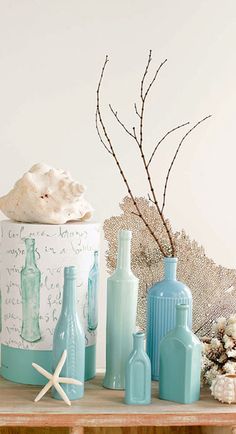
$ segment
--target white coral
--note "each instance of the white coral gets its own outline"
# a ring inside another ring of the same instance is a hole
[[[78,220],[86,220],[91,218],[93,210],[91,206],[83,197],[85,187],[74,181],[68,172],[48,166],[40,163],[35,165],[18,180],[12,190],[6,195],[0,198],[0,209],[10,219],[23,222],[53,224],[63,224],[69,221]]]

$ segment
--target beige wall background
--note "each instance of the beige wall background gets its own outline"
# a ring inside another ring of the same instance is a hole
[[[236,31],[236,0],[121,0],[117,1],[107,0],[92,1],[71,0],[0,0],[0,175],[0,194],[6,193],[20,175],[36,162],[44,161],[54,166],[67,168],[77,180],[87,185],[87,198],[94,204],[96,220],[101,221],[119,212],[119,202],[126,192],[113,162],[98,141],[94,123],[96,89],[99,73],[106,54],[110,56],[103,92],[104,113],[117,150],[137,195],[147,195],[147,188],[135,145],[121,132],[110,115],[107,105],[111,102],[132,126],[135,116],[132,111],[133,102],[138,101],[139,83],[147,59],[149,48],[153,49],[153,70],[165,57],[169,61],[161,73],[149,101],[146,118],[145,149],[149,154],[154,144],[167,130],[185,121],[195,122],[211,112],[213,117],[192,134],[181,150],[169,187],[166,213],[175,229],[184,229],[201,244],[216,262],[229,267],[235,267],[236,221],[235,187],[235,143],[236,57],[235,53]],[[153,165],[153,176],[157,191],[161,195],[165,174],[181,135],[176,132],[162,147]],[[105,338],[105,262],[103,258],[100,297],[100,318],[97,367],[104,368]],[[101,248],[104,255],[105,242]]]

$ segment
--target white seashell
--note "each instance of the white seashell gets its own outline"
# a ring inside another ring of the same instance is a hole
[[[232,374],[226,374],[224,375],[220,375],[215,378],[212,382],[212,384],[210,388],[211,392],[215,399],[217,399],[221,402],[230,404],[232,403],[236,403],[236,375]]]
[[[90,219],[93,213],[92,206],[82,197],[86,187],[74,181],[69,173],[63,170],[53,168],[43,163],[35,164],[35,165],[16,182],[14,188],[6,195],[0,198],[0,210],[10,219],[22,222],[52,224],[63,224],[69,221],[77,220],[86,220]]]

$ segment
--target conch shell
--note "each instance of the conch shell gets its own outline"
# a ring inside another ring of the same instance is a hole
[[[10,219],[22,222],[52,224],[63,224],[69,221],[77,220],[86,220],[90,219],[93,213],[92,207],[83,197],[85,187],[72,179],[69,173],[62,170],[56,169],[45,164],[40,163],[35,165],[18,180],[12,190],[6,195],[0,198],[0,210]]]
[[[211,392],[215,399],[219,400],[220,402],[225,403],[231,404],[232,403],[236,403],[236,375],[234,374],[226,374],[222,375],[218,375],[212,382],[211,388]]]

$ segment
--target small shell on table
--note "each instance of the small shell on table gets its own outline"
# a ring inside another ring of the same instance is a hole
[[[63,224],[69,221],[77,220],[87,220],[91,218],[93,210],[90,204],[84,199],[83,194],[85,190],[84,186],[73,180],[69,173],[63,170],[57,169],[42,163],[35,165],[18,180],[12,190],[6,195],[0,198],[0,210],[10,219],[22,222],[52,224]]]
[[[224,375],[219,375],[212,381],[212,385],[210,386],[211,392],[215,399],[219,400],[220,402],[225,403],[231,404],[232,403],[236,403],[236,375],[232,374],[226,374]]]

